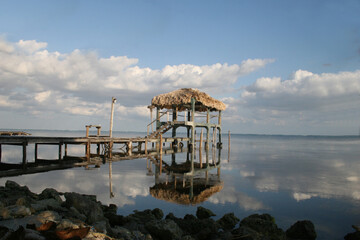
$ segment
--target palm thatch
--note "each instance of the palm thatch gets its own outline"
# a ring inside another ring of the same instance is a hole
[[[227,109],[224,103],[211,97],[207,94],[196,89],[187,88],[183,88],[174,91],[156,96],[152,99],[152,103],[151,107],[156,107],[162,109],[172,109],[177,106],[179,111],[189,110],[191,107],[191,99],[194,98],[195,100],[195,111],[203,112],[208,110],[213,111],[221,111]]]

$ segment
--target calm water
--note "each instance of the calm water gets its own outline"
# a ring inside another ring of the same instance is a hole
[[[39,193],[48,186],[63,192],[72,191],[87,194],[96,194],[98,199],[104,204],[115,203],[118,207],[118,213],[124,215],[132,213],[135,209],[140,210],[159,207],[166,213],[173,212],[176,216],[181,217],[188,213],[195,214],[197,206],[203,206],[210,209],[219,217],[229,212],[234,212],[240,219],[254,213],[268,213],[274,216],[278,225],[285,230],[298,220],[308,219],[314,222],[319,239],[342,239],[346,233],[354,231],[350,226],[354,224],[360,225],[360,137],[320,137],[231,135],[231,137],[231,151],[228,155],[227,135],[223,135],[224,147],[221,153],[221,167],[219,173],[216,168],[208,173],[208,185],[223,185],[205,201],[194,205],[184,205],[155,198],[150,193],[150,189],[157,183],[172,182],[171,178],[167,178],[165,173],[156,178],[156,166],[146,159],[129,160],[112,163],[111,182],[109,178],[109,165],[107,164],[95,169],[76,168],[15,177],[0,178],[0,184],[4,185],[6,180],[10,179],[20,184],[29,186],[31,191]],[[17,146],[2,146],[2,162],[21,162],[21,148]],[[34,135],[53,136],[83,136],[85,132],[45,131],[28,131]],[[57,158],[57,148],[53,146],[39,146],[39,158]],[[83,155],[85,149],[78,147],[69,148],[69,155]],[[206,181],[205,172],[196,176],[193,182],[202,184]],[[179,153],[175,155],[176,162],[185,162],[187,153]],[[219,152],[214,153],[210,152],[207,157],[211,163],[218,160]],[[140,133],[116,133],[117,136],[144,136]],[[171,166],[172,156],[166,155],[163,160]],[[28,148],[29,161],[33,155],[33,146]],[[178,189],[183,183],[179,179],[177,183]],[[196,152],[196,162],[199,162],[199,153]],[[206,155],[203,151],[202,158],[206,162]],[[191,183],[187,180],[186,185]],[[110,192],[112,186],[112,197]]]

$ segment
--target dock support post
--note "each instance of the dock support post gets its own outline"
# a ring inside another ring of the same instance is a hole
[[[39,144],[35,143],[35,147],[34,151],[35,157],[35,163],[38,159],[38,145]]]
[[[22,162],[23,166],[23,169],[26,169],[27,168],[26,164],[27,166],[27,156],[26,151],[27,143],[25,140],[22,145],[23,147],[23,158]]]
[[[59,161],[62,160],[62,143],[59,143],[59,150],[58,159]]]
[[[0,161],[1,163],[2,153],[2,147],[0,143]]]
[[[86,144],[86,158],[87,162],[90,162],[90,151],[91,153],[90,148],[90,139]]]
[[[132,154],[132,142],[130,142],[132,141],[128,142],[128,150],[127,148],[128,152],[128,156],[131,156]]]
[[[64,146],[65,144],[64,149],[64,156],[67,157],[68,149],[68,144],[65,143]]]

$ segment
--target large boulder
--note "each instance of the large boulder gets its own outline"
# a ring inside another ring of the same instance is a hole
[[[248,236],[247,237],[248,240],[260,240],[264,239],[275,240],[282,240],[286,239],[284,231],[277,226],[274,219],[271,215],[267,214],[263,214],[261,215],[257,214],[253,214],[243,219],[240,223],[239,228],[232,231],[233,235],[240,237]]]
[[[88,218],[85,220],[90,224],[104,220],[104,214],[100,203],[96,202],[96,197],[95,199],[92,197],[87,195],[83,195],[76,193],[65,193],[66,203],[65,201],[65,205],[68,209],[69,208],[73,207],[78,210],[79,213],[84,215]]]
[[[226,214],[221,218],[216,222],[221,226],[222,229],[227,230],[232,230],[240,220],[233,214],[235,213],[229,213],[227,214]]]
[[[203,207],[200,206],[197,208],[196,215],[199,219],[204,219],[209,218],[213,216],[216,216],[212,211]]]
[[[298,221],[294,224],[286,231],[286,235],[288,240],[315,240],[317,236],[314,225],[311,221],[305,220],[301,221]]]
[[[51,188],[48,188],[44,189],[41,193],[40,195],[39,193],[39,198],[40,200],[49,199],[54,199],[60,203],[61,205],[62,201],[62,200],[60,196],[60,193],[55,190],[56,189]]]
[[[181,237],[183,233],[179,226],[172,220],[166,219],[164,220],[159,220],[161,221],[155,220],[148,222],[145,226],[145,227],[149,232],[151,235],[161,240],[175,239],[173,240],[181,239]]]

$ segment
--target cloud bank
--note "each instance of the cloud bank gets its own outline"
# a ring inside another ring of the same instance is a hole
[[[4,116],[11,114],[19,119],[26,114],[42,119],[51,118],[55,113],[65,116],[97,118],[102,119],[110,113],[110,96],[115,96],[118,100],[115,111],[122,114],[114,117],[120,119],[143,119],[148,118],[147,106],[154,95],[185,87],[197,88],[219,98],[228,106],[224,114],[224,125],[228,124],[228,128],[243,133],[325,134],[357,134],[359,126],[360,112],[360,70],[334,73],[314,73],[304,70],[297,70],[287,79],[271,76],[260,77],[246,84],[240,82],[248,75],[272,63],[275,59],[247,59],[238,64],[216,63],[209,65],[195,65],[189,64],[167,65],[160,69],[154,69],[139,66],[139,59],[125,56],[113,56],[106,58],[99,57],[96,52],[75,50],[69,53],[51,52],[47,50],[48,43],[31,40],[21,40],[13,43],[0,38],[0,112]]]
[[[226,63],[200,66],[186,64],[167,66],[161,69],[142,68],[137,65],[139,60],[135,58],[129,58],[125,56],[112,56],[108,58],[101,58],[94,52],[84,52],[77,49],[70,53],[51,52],[47,51],[47,43],[33,40],[21,40],[15,43],[0,39],[0,81],[1,85],[0,110],[9,109],[36,115],[42,112],[60,112],[68,114],[89,116],[107,114],[109,109],[109,98],[115,95],[118,99],[117,110],[126,115],[144,116],[146,112],[146,106],[154,95],[179,88],[186,87],[199,88],[210,92],[228,91],[238,78],[257,70],[272,62],[272,59],[248,59],[239,64],[230,65]]]

